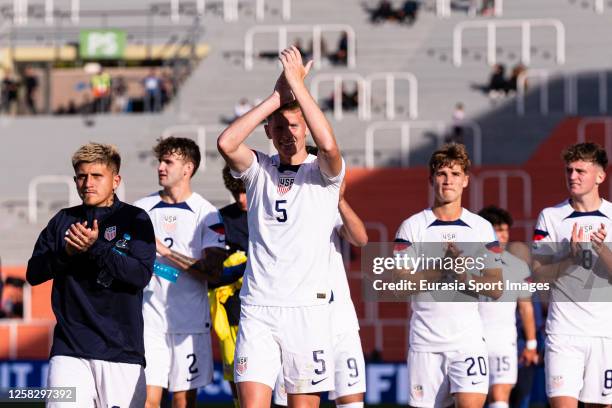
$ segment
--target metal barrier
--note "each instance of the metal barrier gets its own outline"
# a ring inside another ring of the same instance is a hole
[[[436,14],[438,17],[447,18],[451,16],[451,0],[436,0]],[[493,15],[496,17],[501,17],[503,14],[503,0],[495,0],[494,4],[494,8]]]
[[[402,167],[409,167],[409,161],[411,131],[414,128],[426,129],[431,128],[437,128],[438,132],[438,144],[441,144],[443,138],[447,132],[448,127],[444,121],[405,121],[401,122],[374,122],[366,129],[365,142],[364,160],[366,168],[375,168],[374,157],[374,140],[376,132],[383,130],[387,130],[400,129],[400,163]],[[474,121],[467,120],[462,122],[462,126],[471,129],[473,138],[474,148],[473,163],[478,166],[482,163],[482,131],[479,124]]]
[[[366,110],[367,114],[367,119],[371,120],[372,88],[372,82],[383,79],[386,83],[386,118],[392,121],[395,117],[395,81],[398,79],[402,79],[408,81],[409,85],[409,102],[408,106],[410,119],[416,119],[418,116],[418,80],[414,74],[407,72],[382,72],[378,73],[373,73],[367,77],[367,95],[366,100],[368,105]]]
[[[554,19],[534,19],[532,20],[510,20],[464,21],[457,24],[453,31],[453,64],[458,67],[462,65],[462,35],[464,30],[485,28],[487,33],[487,62],[491,65],[496,64],[496,28],[521,28],[521,62],[527,65],[530,63],[531,53],[531,26],[550,27],[555,28],[556,36],[556,62],[561,65],[565,63],[565,29],[563,24],[560,20]]]
[[[588,126],[599,124],[604,126],[604,147],[609,157],[612,152],[612,118],[606,117],[588,117],[581,119],[577,127],[577,142],[580,143],[586,142],[586,131]]]
[[[537,77],[544,83],[540,85],[540,113],[543,115],[549,115],[549,92],[550,74],[547,70],[541,69],[531,69],[523,72],[517,77],[517,91],[516,106],[517,114],[521,116],[525,115],[525,99],[527,88],[526,84],[529,77]],[[571,114],[576,114],[578,111],[578,74],[561,74],[557,75],[563,78],[564,88],[564,113]],[[598,98],[599,112],[603,114],[608,111],[607,71],[600,71],[598,74]]]
[[[74,187],[74,181],[72,177],[63,175],[43,175],[33,178],[28,185],[28,219],[29,223],[37,223],[38,219],[37,202],[38,204],[38,187],[43,184],[63,184],[68,187],[69,201],[69,206],[75,206],[81,203],[81,201]]]
[[[321,40],[323,32],[346,32],[348,37],[347,42],[347,67],[353,69],[356,67],[356,38],[354,29],[350,25],[342,24],[334,24],[330,25],[277,25],[265,26],[261,25],[250,28],[245,35],[245,41],[244,62],[246,70],[252,70],[254,61],[254,37],[256,34],[271,33],[277,33],[278,37],[277,44],[279,53],[288,46],[288,34],[297,32],[302,33],[306,32],[312,34],[313,42],[313,54],[314,68],[320,69],[322,65],[322,61]]]
[[[291,20],[291,0],[282,0],[282,19],[286,21]],[[257,0],[256,5],[256,10],[255,15],[257,20],[260,21],[264,19],[265,7],[265,0]]]
[[[315,101],[319,101],[319,89],[322,82],[333,82],[333,100],[334,104],[333,109],[335,120],[342,120],[343,116],[343,110],[342,106],[343,98],[342,86],[344,81],[356,82],[358,87],[358,95],[359,99],[358,106],[358,112],[359,118],[363,120],[367,119],[367,112],[366,110],[368,106],[366,102],[367,88],[367,83],[361,75],[356,73],[346,73],[338,74],[325,73],[321,74],[317,74],[311,81],[311,93]]]
[[[477,175],[471,175],[472,188],[470,190],[470,205],[474,210],[478,210],[483,207],[484,181],[491,178],[497,178],[499,181],[499,186],[498,205],[502,208],[508,208],[508,178],[518,178],[522,180],[523,188],[523,192],[522,196],[523,202],[523,216],[531,216],[532,207],[532,186],[531,177],[525,170],[490,170],[481,172]]]

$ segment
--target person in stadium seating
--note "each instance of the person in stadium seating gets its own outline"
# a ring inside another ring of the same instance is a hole
[[[447,407],[454,403],[457,408],[482,407],[485,402],[489,384],[487,348],[483,338],[484,334],[476,300],[479,295],[498,299],[504,291],[499,286],[502,277],[501,250],[492,226],[487,220],[461,207],[462,191],[468,186],[470,161],[464,145],[447,144],[433,153],[429,162],[430,183],[434,193],[434,205],[406,219],[399,227],[395,241],[395,254],[413,257],[425,256],[436,259],[472,258],[482,260],[482,269],[474,263],[475,269],[470,272],[456,268],[444,269],[434,264],[424,268],[409,270],[398,270],[396,277],[416,282],[417,289],[412,297],[408,359],[408,404],[412,407]],[[477,293],[466,291],[420,291],[421,284],[436,283],[457,284],[486,283],[499,285]],[[438,301],[440,295],[444,301]]]
[[[516,314],[517,307],[521,316],[521,320],[527,341],[520,358],[522,364],[529,366],[538,362],[536,330],[533,305],[531,301],[531,291],[512,291],[506,290],[502,296],[494,302],[479,302],[479,310],[483,324],[489,359],[489,408],[508,408],[511,390],[516,383],[518,372]],[[503,209],[493,206],[489,206],[482,209],[478,214],[492,224],[502,249],[503,274],[504,280],[519,283],[527,281],[531,278],[529,250],[525,243],[518,242],[510,243],[510,228],[514,222],[510,213]]]
[[[146,393],[144,370],[143,318],[142,313],[143,289],[151,278],[155,256],[155,239],[152,224],[145,211],[120,201],[114,193],[122,180],[119,174],[121,159],[115,146],[90,143],[78,149],[72,158],[77,191],[83,201],[81,205],[60,210],[50,221],[39,237],[27,266],[26,280],[34,286],[53,279],[51,301],[56,320],[47,383],[48,387],[76,387],[76,402],[78,406],[131,407],[144,407]],[[47,402],[48,407],[68,407],[75,403]]]
[[[562,154],[565,167],[566,184],[570,198],[561,203],[544,209],[539,215],[534,235],[533,252],[534,275],[542,282],[552,283],[546,326],[547,333],[545,356],[546,392],[553,408],[576,408],[579,400],[588,406],[612,404],[612,326],[609,321],[612,310],[611,294],[612,254],[609,248],[610,236],[608,232],[612,227],[612,203],[600,197],[599,186],[605,182],[608,162],[606,151],[599,145],[589,142],[571,145]]]
[[[104,68],[100,68],[100,71],[91,78],[90,84],[93,97],[93,109],[94,113],[105,113],[109,111],[111,106],[112,90],[112,79],[109,73]]]
[[[0,106],[1,110],[5,113],[13,116],[17,114],[18,110],[18,95],[19,83],[13,75],[12,70],[6,69],[4,74],[4,78],[0,84],[0,93],[1,97]]]
[[[505,66],[502,64],[495,64],[491,75],[489,80],[488,89],[488,93],[490,98],[494,99],[505,95],[506,90],[507,86],[507,82],[505,76]]]
[[[144,112],[160,112],[162,109],[162,83],[155,69],[150,69],[148,75],[142,80],[142,84],[144,89]]]
[[[380,0],[379,4],[375,9],[369,10],[370,14],[370,22],[375,24],[381,22],[395,20],[396,14],[394,10],[390,1],[388,0]]]
[[[328,273],[331,248],[329,241],[335,224],[340,189],[346,168],[331,127],[304,84],[304,79],[310,70],[312,62],[304,66],[297,48],[287,48],[279,56],[284,69],[271,95],[224,130],[217,140],[218,148],[232,170],[233,175],[242,179],[247,191],[249,235],[249,258],[241,292],[241,312],[234,364],[234,374],[242,408],[269,407],[278,373],[282,368],[290,406],[315,407],[319,405],[319,393],[333,389],[334,364],[332,354],[330,311],[331,290]],[[251,150],[245,143],[246,139],[266,117],[268,121],[265,128],[279,154],[271,156]],[[304,147],[308,130],[319,150],[318,156],[309,155]]]
[[[399,22],[404,22],[411,25],[415,22],[418,14],[418,10],[420,5],[420,3],[414,0],[406,0],[396,14]]]
[[[221,273],[221,264],[225,258],[223,228],[219,214],[215,207],[201,196],[191,190],[191,179],[196,173],[200,163],[200,152],[196,143],[189,138],[170,137],[159,140],[153,151],[158,160],[158,180],[162,189],[134,203],[148,213],[154,226],[158,256],[155,263],[154,274],[149,284],[145,289],[143,306],[145,354],[147,358],[146,376],[147,390],[146,408],[159,407],[164,387],[173,392],[173,407],[195,407],[197,389],[211,383],[213,375],[213,362],[210,332],[211,326],[208,296],[208,280],[217,280]]]
[[[345,31],[343,31],[338,41],[338,45],[336,51],[328,55],[330,62],[335,65],[347,65],[348,57],[348,33]]]
[[[24,72],[23,83],[25,90],[25,106],[30,114],[36,114],[37,110],[35,98],[36,93],[39,86],[39,82],[37,76],[36,76],[32,67],[28,66]]]
[[[209,285],[210,290],[209,294],[213,327],[219,339],[220,349],[222,358],[224,379],[230,383],[235,408],[239,408],[238,395],[234,379],[234,357],[240,314],[240,302],[239,293],[246,264],[248,249],[248,231],[246,190],[242,181],[233,177],[230,173],[230,169],[227,164],[222,171],[225,187],[230,191],[235,202],[219,210],[224,224],[226,245],[229,250],[230,255],[224,262],[224,270],[220,281],[213,285]]]

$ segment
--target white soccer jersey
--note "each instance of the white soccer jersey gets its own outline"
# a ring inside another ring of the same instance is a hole
[[[569,274],[563,274],[551,287],[551,299],[546,326],[546,334],[604,337],[612,338],[612,326],[609,321],[612,314],[612,302],[604,301],[612,298],[612,287],[608,280],[608,270],[598,258],[596,253],[587,249],[589,259],[584,259],[591,264],[591,269],[578,265],[573,266]],[[597,211],[585,212],[574,211],[568,200],[553,207],[545,208],[539,215],[534,236],[533,251],[535,255],[551,255],[554,263],[569,255],[572,229],[575,222],[583,230],[585,242],[589,242],[591,232],[597,231],[603,223],[607,232],[606,242],[611,242],[612,220],[612,203],[602,199],[601,207]],[[590,245],[585,244],[585,250]]]
[[[220,234],[223,225],[219,214],[214,206],[197,193],[193,193],[185,202],[170,204],[163,202],[157,192],[133,203],[137,206],[147,211],[154,227],[155,236],[167,246],[180,253],[199,260],[205,247],[224,247],[224,236]],[[207,291],[207,283],[194,278],[188,272],[182,272],[174,282],[158,274],[154,274],[148,286],[144,289],[143,308],[144,323],[147,328],[166,333],[197,333],[208,332],[210,328],[210,315]],[[171,263],[158,255],[156,262],[171,265]]]
[[[499,254],[500,249],[492,225],[481,217],[463,208],[460,218],[454,221],[442,221],[437,219],[431,209],[427,209],[410,217],[402,223],[396,235],[396,248],[407,248],[413,256],[444,258],[444,242],[454,242],[463,252],[462,257],[483,257],[485,269],[502,269]],[[409,343],[412,350],[420,352],[433,352],[454,351],[482,342],[483,332],[477,301],[456,301],[452,303],[436,301],[435,295],[429,292],[422,292],[412,297],[412,315],[410,323]],[[479,244],[466,245],[466,243],[483,243]],[[480,251],[486,246],[489,250]]]
[[[264,306],[310,306],[328,303],[330,299],[330,279],[329,274],[331,251],[330,241],[336,219],[339,191],[345,172],[345,165],[343,160],[341,173],[335,177],[327,177],[320,169],[316,156],[309,155],[301,165],[291,166],[280,164],[278,155],[270,157],[260,152],[254,152],[255,156],[251,166],[241,174],[234,173],[234,177],[240,177],[245,183],[248,207],[249,243],[249,256],[241,292],[241,300],[244,304]]]
[[[354,305],[352,301],[347,275],[342,257],[341,240],[338,230],[343,226],[341,216],[338,213],[338,218],[335,230],[332,236],[331,261],[330,271],[332,278],[333,301],[331,305],[332,307],[332,317],[334,336],[351,331],[359,331],[359,324]]]
[[[527,291],[515,291],[505,289],[501,297],[496,300],[484,297],[480,298],[479,310],[485,333],[485,338],[488,344],[499,342],[515,342],[517,337],[516,322],[516,303],[519,298],[530,298],[531,293]],[[522,260],[509,252],[505,251],[502,254],[502,270],[504,285],[506,282],[519,283],[526,282],[530,276],[530,271],[529,266]]]

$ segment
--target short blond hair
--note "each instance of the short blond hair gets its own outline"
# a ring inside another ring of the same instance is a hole
[[[104,164],[112,170],[115,174],[119,173],[121,162],[121,158],[118,150],[115,145],[95,143],[91,142],[80,147],[72,156],[72,166],[76,172],[78,166],[83,163],[99,163]]]

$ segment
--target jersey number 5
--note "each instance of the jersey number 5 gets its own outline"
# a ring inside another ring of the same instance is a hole
[[[276,219],[279,222],[283,223],[287,221],[287,210],[281,206],[284,206],[287,202],[287,200],[276,200],[275,203],[275,211],[281,215],[276,217]]]

